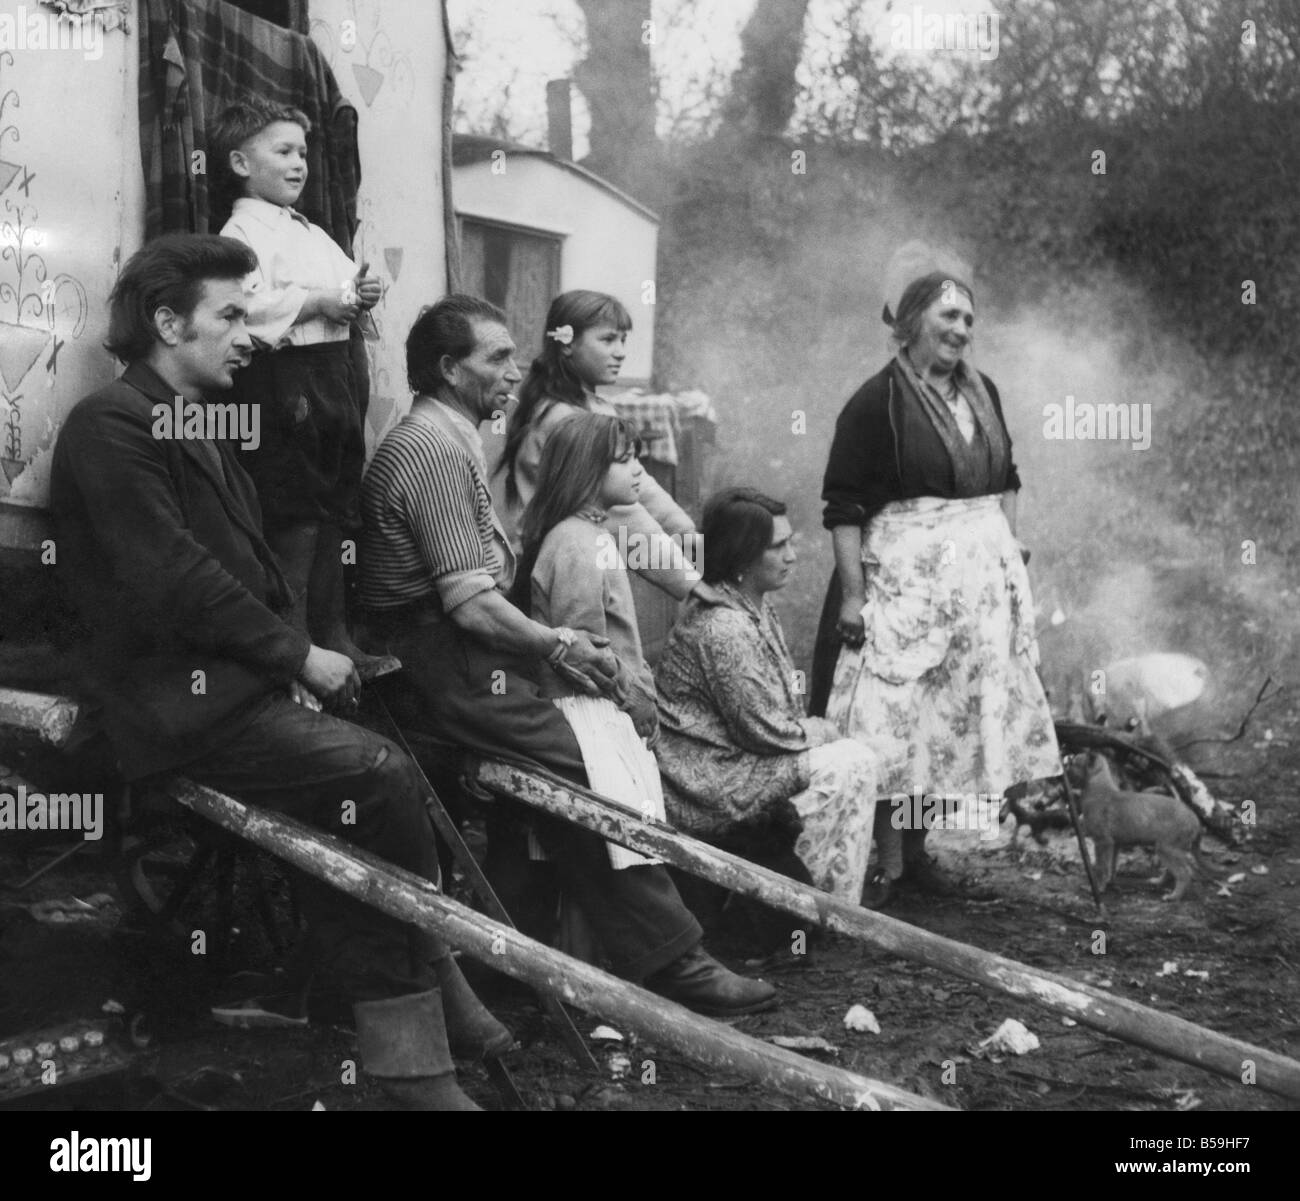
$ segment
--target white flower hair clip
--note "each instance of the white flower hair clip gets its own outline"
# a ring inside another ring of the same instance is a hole
[[[562,345],[568,346],[573,342],[574,332],[572,325],[565,324],[547,332],[546,336],[551,339]]]

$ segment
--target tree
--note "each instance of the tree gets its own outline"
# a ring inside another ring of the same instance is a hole
[[[585,59],[575,67],[575,80],[585,96],[591,117],[590,150],[584,165],[654,207],[662,197],[662,149],[655,133],[655,92],[651,72],[650,49],[654,34],[650,0],[577,0],[586,18],[588,51]]]
[[[758,0],[741,34],[742,61],[733,78],[731,92],[724,111],[724,119],[753,135],[776,137],[784,135],[794,113],[800,89],[797,72],[803,54],[803,28],[810,0]]]

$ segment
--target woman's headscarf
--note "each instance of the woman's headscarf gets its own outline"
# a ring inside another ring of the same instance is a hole
[[[933,271],[912,281],[908,284],[899,301],[896,313],[892,313],[887,302],[882,313],[883,321],[892,327],[909,324],[919,313],[923,312],[944,289],[947,284],[961,291],[974,303],[973,290],[969,284],[950,273]]]

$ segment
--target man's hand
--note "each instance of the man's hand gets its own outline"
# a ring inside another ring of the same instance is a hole
[[[842,601],[836,627],[836,631],[845,645],[854,648],[861,647],[865,639],[865,627],[861,612],[865,599],[860,596],[845,596]]]
[[[608,649],[609,639],[602,636],[589,635],[582,631],[574,631],[574,639],[560,662],[555,665],[559,674],[571,684],[592,695],[615,696],[618,691],[618,664],[616,656]]]
[[[315,712],[321,712],[323,707],[319,699],[301,680],[295,680],[288,685],[288,693],[291,700],[298,704]]]
[[[312,693],[326,701],[346,707],[357,705],[361,683],[351,659],[343,655],[312,644],[298,678]]]
[[[637,734],[652,746],[658,741],[659,726],[657,700],[653,692],[647,692],[638,684],[633,683],[626,691],[626,698],[620,706],[628,714],[632,721]]]

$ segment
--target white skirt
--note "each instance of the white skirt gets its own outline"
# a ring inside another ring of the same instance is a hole
[[[656,759],[636,731],[630,716],[604,697],[575,696],[554,698],[553,702],[566,718],[580,747],[591,790],[643,820],[666,820],[662,788]],[[616,869],[655,864],[663,861],[607,842],[611,865]]]
[[[1052,717],[1036,668],[1038,657],[1029,579],[996,495],[966,499],[921,498],[892,503],[873,518],[861,544],[867,587],[862,648],[840,650],[826,716],[844,733],[872,748],[881,760],[880,796],[911,796],[914,792],[998,798],[1014,783],[1060,775],[1061,765]]]

